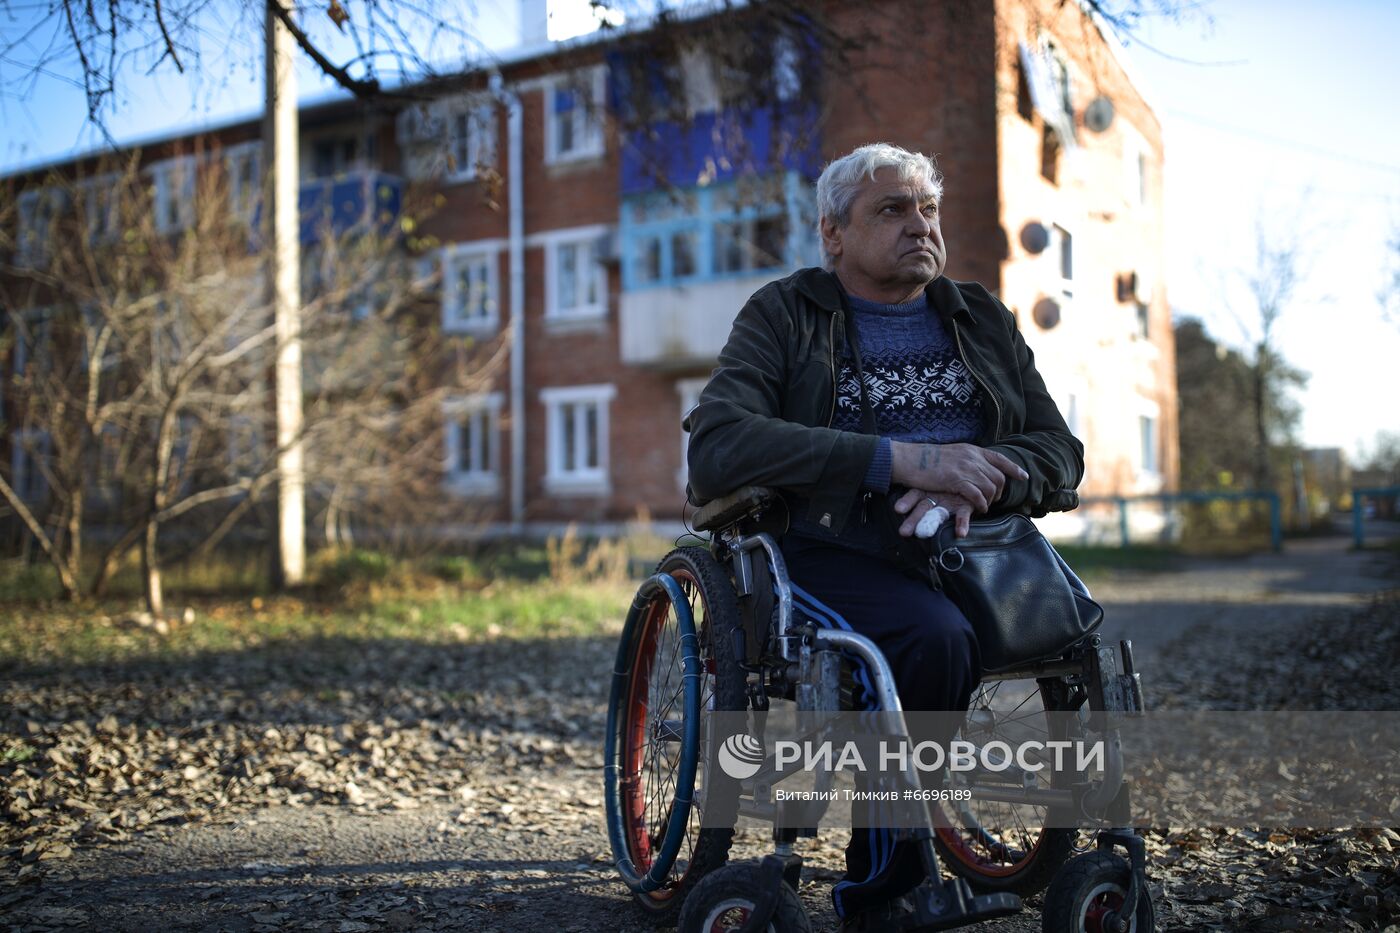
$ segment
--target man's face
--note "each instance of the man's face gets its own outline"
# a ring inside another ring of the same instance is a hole
[[[874,179],[865,183],[853,200],[848,225],[839,228],[830,218],[823,218],[822,235],[827,250],[834,258],[834,268],[847,289],[862,298],[892,303],[911,299],[942,272],[946,264],[946,251],[939,224],[938,206],[931,188],[922,179],[900,180],[893,167],[877,168]]]

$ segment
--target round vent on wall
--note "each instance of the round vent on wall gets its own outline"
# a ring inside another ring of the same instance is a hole
[[[1059,322],[1061,313],[1059,304],[1052,298],[1046,297],[1039,300],[1034,306],[1032,316],[1039,327],[1046,330],[1053,329]]]
[[[1044,224],[1034,221],[1030,221],[1023,226],[1020,232],[1020,243],[1030,254],[1037,255],[1044,251],[1049,243],[1049,231]]]
[[[1096,133],[1100,133],[1108,129],[1114,119],[1115,111],[1112,100],[1105,96],[1099,96],[1090,103],[1084,113],[1084,123],[1087,128]]]

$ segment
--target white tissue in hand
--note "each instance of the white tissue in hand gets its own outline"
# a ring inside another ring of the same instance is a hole
[[[915,529],[915,536],[919,538],[929,538],[933,537],[943,522],[950,518],[950,513],[944,506],[935,506],[927,511],[919,521]]]

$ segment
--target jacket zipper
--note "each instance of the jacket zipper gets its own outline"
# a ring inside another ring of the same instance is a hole
[[[958,351],[969,371],[982,388],[985,395],[992,400],[995,416],[994,428],[989,442],[994,442],[1000,434],[1001,426],[1001,406],[998,398],[989,385],[980,375],[972,364],[964,349],[960,330],[956,319],[952,319],[953,331]]]
[[[831,394],[831,404],[826,427],[830,428],[834,420],[834,413],[837,401],[837,370],[835,358],[835,346],[836,314],[833,313],[830,318],[829,329],[829,364],[831,372],[832,389]]]
[[[836,356],[835,349],[836,316],[834,312],[830,317],[829,330],[829,363],[832,386],[830,410],[826,427],[830,427],[834,420],[834,414],[838,396]],[[869,505],[872,496],[870,492],[865,492],[862,497],[861,508],[861,525],[867,524],[869,520]]]

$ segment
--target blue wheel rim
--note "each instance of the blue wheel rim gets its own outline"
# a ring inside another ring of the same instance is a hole
[[[636,893],[647,894],[663,887],[683,843],[693,803],[694,784],[698,761],[702,671],[693,616],[681,585],[668,574],[658,573],[644,581],[631,604],[619,642],[610,688],[604,752],[605,807],[608,832],[615,864],[626,885]],[[644,872],[635,865],[630,854],[620,793],[621,755],[620,732],[629,700],[629,689],[636,657],[636,642],[653,603],[664,595],[676,613],[682,674],[683,727],[680,758],[667,828],[658,852]]]

